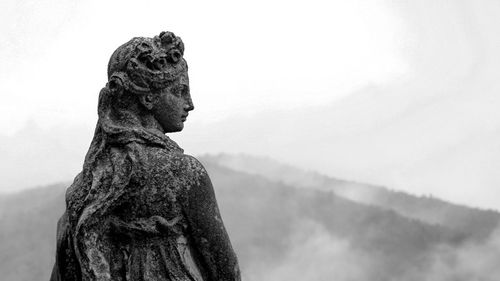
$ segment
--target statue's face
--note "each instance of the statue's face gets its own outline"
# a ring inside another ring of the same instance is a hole
[[[162,89],[152,109],[152,112],[154,116],[163,129],[164,133],[175,132],[181,131],[183,128],[189,111],[194,109],[190,94],[188,75],[184,73],[174,81],[171,85],[166,88]]]

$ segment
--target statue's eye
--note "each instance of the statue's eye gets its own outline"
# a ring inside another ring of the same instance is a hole
[[[175,87],[172,90],[172,94],[177,97],[181,97],[182,96],[184,91],[184,87],[180,85]]]
[[[175,87],[172,92],[176,97],[184,97],[184,98],[189,95],[189,90],[188,86],[184,85],[179,85]]]

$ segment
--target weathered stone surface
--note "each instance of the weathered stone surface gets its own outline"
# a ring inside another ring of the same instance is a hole
[[[222,221],[210,179],[203,166],[194,158],[185,154],[177,144],[167,137],[165,133],[181,131],[189,111],[195,109],[190,96],[186,62],[183,57],[184,46],[180,38],[168,31],[152,38],[134,38],[117,49],[110,59],[108,70],[108,82],[99,95],[98,113],[99,117],[93,140],[86,156],[82,172],[78,174],[66,193],[66,211],[58,222],[56,261],[50,281],[152,280],[240,280],[238,263]]]

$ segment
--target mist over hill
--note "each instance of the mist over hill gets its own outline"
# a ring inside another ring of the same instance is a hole
[[[247,156],[219,155],[200,157],[213,181],[222,215],[241,264],[244,280],[323,280],[328,279],[343,280],[445,280],[499,280],[500,274],[497,265],[500,261],[500,233],[498,229],[499,213],[454,205],[433,198],[421,198],[376,187],[329,178],[313,172],[307,172],[269,160]],[[56,222],[64,208],[63,195],[67,183],[28,190],[15,194],[0,196],[0,274],[5,281],[48,280],[54,259]],[[370,196],[370,203],[348,195],[351,189],[357,194],[366,191],[387,196]],[[410,216],[410,209],[424,213],[436,212],[438,219],[430,221],[428,216],[416,215]],[[412,208],[401,208],[408,201]],[[457,224],[460,217],[467,223]],[[261,169],[252,168],[256,163]]]
[[[478,238],[484,238],[492,232],[500,221],[498,211],[490,210],[483,210],[456,205],[431,196],[416,196],[403,192],[391,190],[384,187],[333,178],[311,171],[305,171],[292,166],[280,163],[270,158],[253,156],[242,154],[226,154],[222,153],[217,155],[202,155],[201,160],[209,163],[213,162],[225,167],[238,171],[261,176],[270,180],[284,183],[292,186],[327,191],[332,191],[337,195],[361,203],[395,211],[403,216],[416,219],[427,223],[443,225]]]
[[[71,180],[81,169],[83,164],[83,160],[92,138],[92,129],[81,126],[61,126],[48,129],[44,129],[39,127],[36,122],[32,121],[25,124],[24,128],[11,136],[2,136],[0,133],[0,170],[2,170],[2,181],[0,184],[0,193],[17,191],[28,188],[32,188],[36,186],[43,186],[51,184],[55,182],[61,182]]]

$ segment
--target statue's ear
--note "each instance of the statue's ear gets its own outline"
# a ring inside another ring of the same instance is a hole
[[[146,109],[151,110],[152,110],[154,106],[155,100],[155,96],[152,94],[146,94],[144,95],[140,95],[139,97],[139,101],[143,107],[144,106]]]
[[[112,76],[108,83],[108,87],[111,92],[116,96],[120,96],[123,92],[124,91],[124,87],[122,79],[119,78],[121,77]]]

